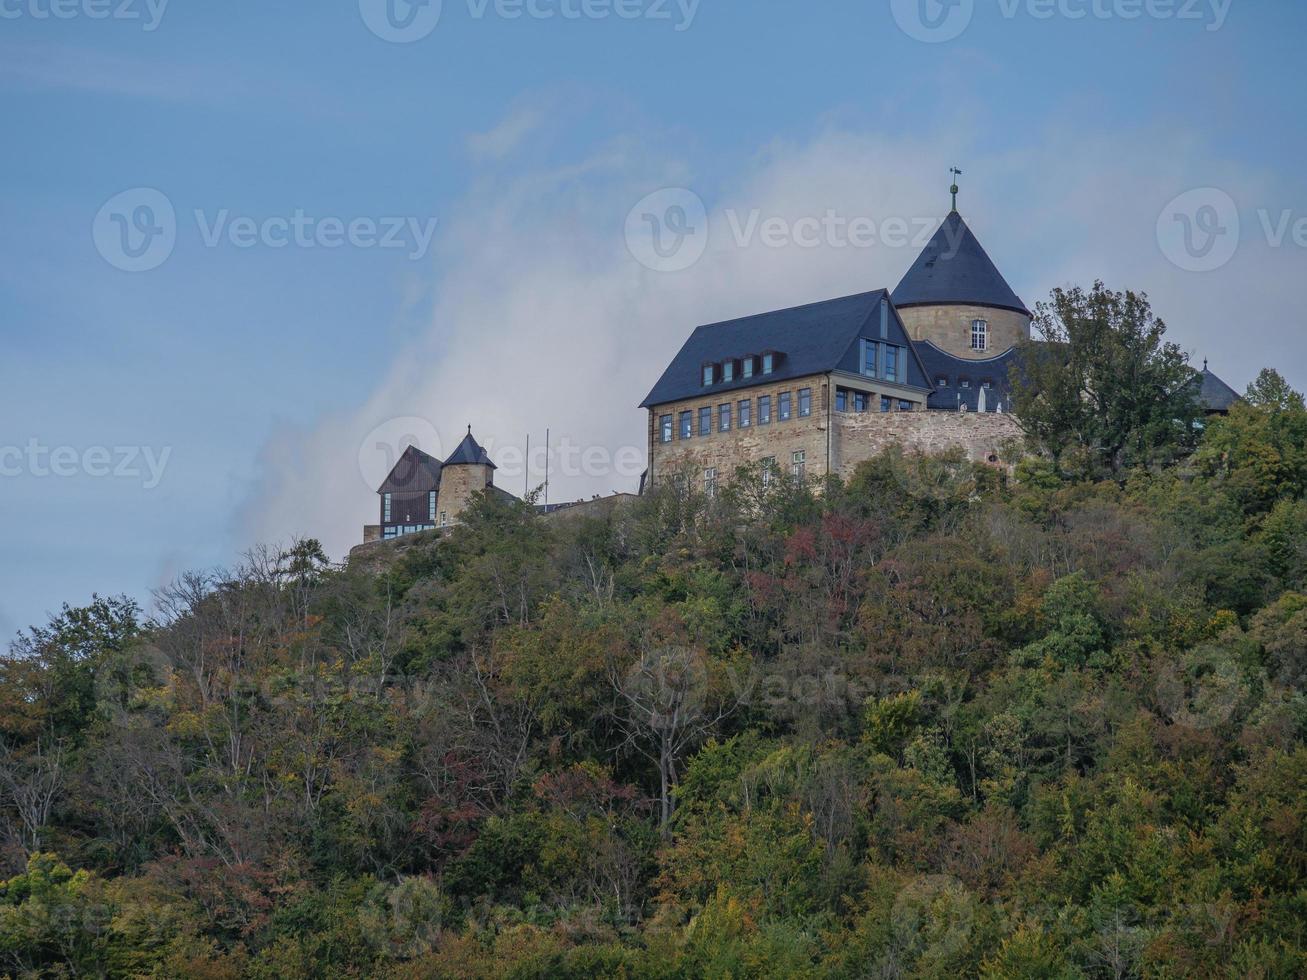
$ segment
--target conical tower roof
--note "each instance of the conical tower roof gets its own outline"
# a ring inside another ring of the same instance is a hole
[[[490,459],[486,451],[477,442],[472,435],[470,425],[467,434],[460,444],[443,465],[447,467],[457,465],[485,465],[493,469],[497,468]]]
[[[1030,312],[1008,284],[958,212],[953,209],[891,296],[895,305],[900,308],[929,305],[970,305],[1010,310],[1030,316]]]

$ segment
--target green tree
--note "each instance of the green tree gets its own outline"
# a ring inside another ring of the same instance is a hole
[[[1099,281],[1091,288],[1054,289],[1050,302],[1038,304],[1034,323],[1044,343],[1026,348],[1020,365],[1013,369],[1014,402],[1018,421],[1032,444],[1065,465],[1115,475],[1132,466],[1166,462],[1191,449],[1196,440],[1200,410],[1193,373],[1181,348],[1164,340],[1166,325],[1154,315],[1143,293],[1110,291]]]

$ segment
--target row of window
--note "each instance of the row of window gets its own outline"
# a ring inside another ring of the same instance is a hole
[[[772,487],[778,473],[777,460],[776,456],[767,456],[760,461],[763,487]],[[791,453],[790,476],[798,482],[806,478],[806,451],[796,451]],[[719,484],[719,471],[715,466],[704,469],[703,490],[706,496],[711,498],[716,496]],[[684,490],[686,482],[684,475],[680,475],[675,478],[678,485]]]
[[[957,380],[957,387],[964,389],[969,389],[973,387],[973,383],[972,379],[960,376]],[[936,377],[935,381],[937,388],[944,388],[949,387],[949,377],[940,375]],[[992,389],[993,383],[991,379],[982,379],[978,382],[977,386],[986,390]]]
[[[838,388],[836,394],[836,411],[843,413],[851,412],[858,413],[865,413],[871,410],[877,396],[869,393],[841,388]],[[883,394],[879,398],[879,412],[886,413],[895,410],[895,402],[899,412],[908,412],[914,409],[914,403],[908,400],[892,398]]]
[[[750,355],[737,359],[730,359],[720,362],[705,363],[702,367],[702,386],[707,387],[717,384],[728,384],[740,379],[749,379],[759,375],[770,375],[774,372],[779,356],[776,352],[765,352],[760,355]]]
[[[755,417],[753,399],[743,399],[735,403],[729,402],[715,406],[702,406],[697,411],[689,410],[681,411],[678,419],[670,414],[659,416],[659,439],[662,444],[671,443],[678,431],[680,440],[688,440],[695,436],[706,437],[715,432],[728,432],[735,428],[744,429],[772,424],[773,418],[773,402],[771,394],[757,397],[757,409]],[[792,420],[795,410],[795,393],[787,391],[776,395],[776,421],[783,422]],[[800,418],[812,416],[812,388],[804,388],[797,391],[797,413]]]
[[[435,525],[429,524],[423,524],[421,525],[398,525],[388,526],[383,528],[383,539],[388,540],[435,529]]]

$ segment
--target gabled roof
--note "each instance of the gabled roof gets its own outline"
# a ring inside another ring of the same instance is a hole
[[[934,388],[927,404],[929,410],[958,411],[964,407],[968,411],[979,411],[981,392],[985,392],[985,412],[996,412],[1001,408],[1004,413],[1012,411],[1012,389],[1010,378],[1012,365],[1020,363],[1021,349],[1015,346],[995,357],[980,359],[961,358],[946,352],[929,341],[917,341],[918,352],[927,369]],[[982,387],[985,382],[991,383],[988,391]],[[948,382],[942,386],[937,383],[941,379]],[[963,387],[964,380],[970,384]]]
[[[642,404],[642,408],[693,398],[712,398],[723,393],[841,369],[856,371],[858,337],[879,338],[880,302],[889,297],[886,289],[869,292],[697,327]],[[705,387],[701,384],[703,365],[772,351],[780,353],[774,373]],[[911,350],[913,346],[890,303],[891,340]],[[908,385],[916,387],[929,387],[916,355],[909,359]]]
[[[456,449],[445,461],[443,465],[447,467],[457,465],[485,465],[493,469],[497,468],[490,459],[487,453],[476,441],[471,433],[471,428],[469,425],[467,435]]]
[[[1207,368],[1205,361],[1203,370],[1195,375],[1200,385],[1199,400],[1204,410],[1208,412],[1228,412],[1235,403],[1244,400],[1237,392]]]
[[[442,465],[438,460],[410,445],[404,452],[377,492],[382,493],[405,493],[428,492],[438,489]]]
[[[957,211],[952,211],[894,291],[893,302],[900,308],[921,305],[972,305],[1011,310],[1030,316],[1029,311],[1008,284]]]

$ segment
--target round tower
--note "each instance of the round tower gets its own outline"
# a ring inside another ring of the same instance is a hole
[[[450,457],[442,463],[437,504],[437,526],[448,526],[458,522],[459,517],[470,505],[474,496],[493,487],[493,475],[496,468],[486,452],[474,438],[469,424],[467,435]]]
[[[997,357],[1031,335],[1031,313],[1005,280],[956,209],[957,184],[952,185],[954,207],[891,296],[913,341],[926,341],[957,357],[978,360]]]

